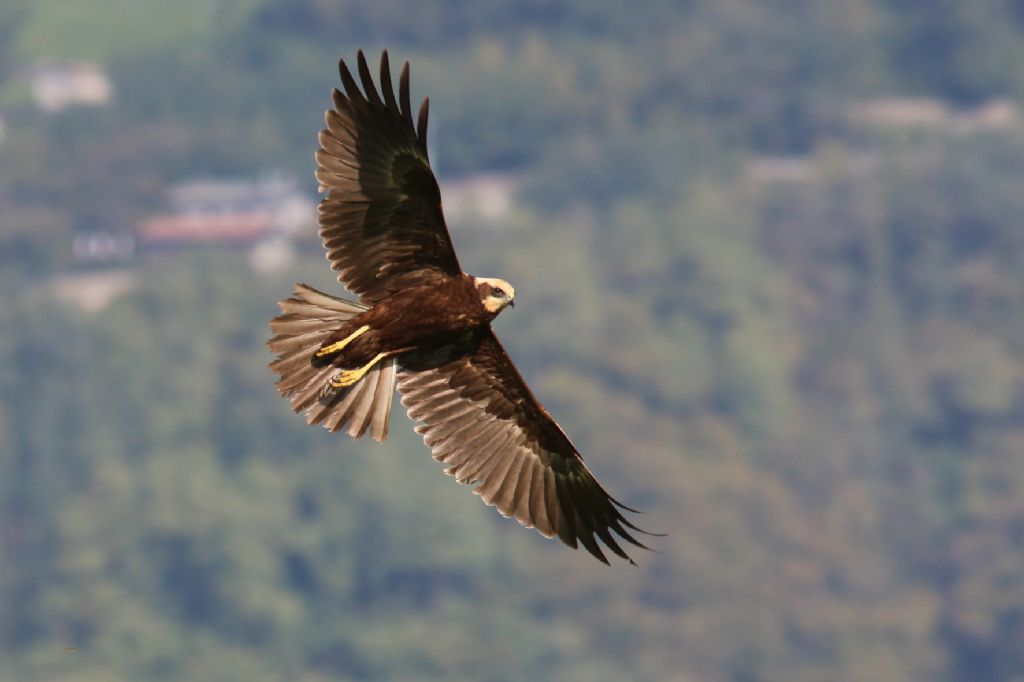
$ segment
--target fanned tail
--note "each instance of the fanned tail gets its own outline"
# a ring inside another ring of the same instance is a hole
[[[328,295],[303,284],[295,284],[294,296],[279,302],[283,314],[270,321],[274,335],[266,345],[278,356],[269,366],[278,376],[277,387],[281,395],[289,398],[295,412],[305,412],[308,424],[321,424],[331,431],[341,430],[347,425],[349,435],[358,438],[369,428],[373,438],[378,441],[386,440],[396,380],[395,359],[387,359],[370,370],[360,381],[349,387],[338,389],[331,388],[328,381],[338,368],[329,365],[317,367],[310,361],[324,340],[345,321],[365,310],[365,306]]]

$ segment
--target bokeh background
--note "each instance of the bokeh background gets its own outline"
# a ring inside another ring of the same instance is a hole
[[[375,0],[0,0],[0,680],[14,682],[357,680],[1004,681],[1024,679],[1024,60],[1024,8],[1012,0],[565,0]],[[616,497],[647,512],[640,525],[670,534],[632,566],[605,566],[502,518],[441,472],[398,409],[386,446],[309,429],[274,392],[266,324],[296,279],[336,291],[314,231],[313,152],[339,59],[361,48],[412,62],[413,97],[432,96],[431,148],[455,242],[467,270],[512,280],[521,304],[496,326],[527,378]]]

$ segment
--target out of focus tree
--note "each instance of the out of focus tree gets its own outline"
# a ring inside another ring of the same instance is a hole
[[[17,56],[13,49],[15,40],[28,12],[27,4],[20,0],[11,0],[0,7],[0,87],[4,86],[14,71],[17,63]]]
[[[985,0],[974,3],[959,3],[949,0],[927,3],[910,0],[887,0],[881,4],[888,6],[893,18],[888,49],[894,62],[894,70],[902,85],[930,94],[941,94],[961,104],[973,104],[991,97],[1020,92],[1022,81],[1017,69],[1007,69],[1006,64],[1019,62],[1024,56],[1024,14],[1017,3],[1005,0]]]

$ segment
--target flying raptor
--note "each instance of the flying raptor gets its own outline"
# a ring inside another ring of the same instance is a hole
[[[618,541],[647,549],[630,531],[644,533],[622,514],[632,510],[611,497],[596,480],[567,436],[534,396],[492,330],[490,322],[507,307],[515,305],[515,290],[504,280],[470,276],[461,270],[444,220],[439,187],[429,163],[426,140],[429,99],[423,100],[415,124],[410,104],[409,63],[402,68],[396,101],[387,52],[382,53],[378,91],[361,50],[356,61],[362,90],[343,60],[338,64],[344,92],[333,90],[333,108],[326,112],[326,128],[320,132],[316,177],[325,196],[318,208],[319,233],[340,282],[360,299],[356,304],[297,283],[293,296],[280,302],[282,314],[270,322],[274,336],[267,344],[278,357],[269,365],[278,376],[277,388],[308,421],[358,438],[368,431],[376,441],[385,440],[396,384],[403,403],[433,455],[460,482],[476,486],[473,491],[503,514],[575,548],[580,544],[599,560],[608,563],[597,539],[618,556],[633,563]]]

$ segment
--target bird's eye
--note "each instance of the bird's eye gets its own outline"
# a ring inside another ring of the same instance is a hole
[[[495,288],[493,292],[495,296],[496,296],[500,298],[507,298],[507,295],[505,291],[499,288]]]

